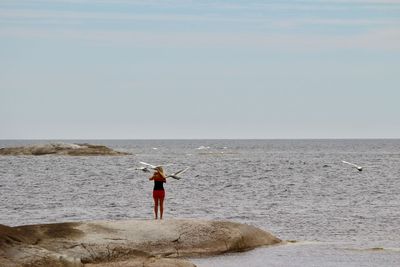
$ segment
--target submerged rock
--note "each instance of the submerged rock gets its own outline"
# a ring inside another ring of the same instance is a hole
[[[153,220],[105,221],[51,224],[10,227],[0,225],[0,266],[91,266],[95,267],[108,266],[195,266],[181,257],[213,255],[228,252],[244,251],[260,246],[278,244],[281,240],[266,232],[253,226],[230,222],[195,220],[165,220],[161,221]]]
[[[44,155],[53,154],[60,155],[83,156],[88,156],[92,155],[96,156],[103,155],[112,156],[117,155],[129,155],[129,153],[116,151],[112,149],[102,145],[95,145],[86,143],[82,144],[50,143],[52,144],[43,144],[27,146],[18,147],[14,147],[0,148],[0,155]]]

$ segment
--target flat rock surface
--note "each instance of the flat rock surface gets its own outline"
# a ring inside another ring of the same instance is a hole
[[[17,147],[12,147],[0,148],[0,155],[7,155],[11,156],[20,155],[36,155],[34,156],[43,155],[47,155],[52,154],[59,155],[82,156],[98,156],[103,155],[112,156],[125,155],[129,155],[129,153],[116,151],[112,149],[102,145],[86,144],[88,143],[79,144],[53,143],[51,144],[44,144],[27,146]]]
[[[180,220],[165,220],[161,221],[151,220],[102,221],[50,224],[11,227],[0,225],[0,266],[84,266],[103,267],[110,266],[195,266],[181,257],[214,255],[226,252],[244,251],[260,246],[279,244],[281,240],[266,232],[253,226],[231,222],[182,219]]]

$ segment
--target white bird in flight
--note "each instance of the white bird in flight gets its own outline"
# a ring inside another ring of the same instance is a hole
[[[136,168],[128,168],[127,170],[131,171],[132,170],[140,170],[144,172],[151,172],[151,169],[156,170],[157,167],[161,167],[171,165],[173,164],[163,165],[161,165],[157,166],[149,164],[144,162],[139,162],[144,165],[146,166],[134,167]]]
[[[180,170],[172,174],[166,176],[166,178],[170,177],[178,180],[182,178],[177,175],[179,175],[185,172],[190,168],[188,166],[187,168]]]
[[[146,166],[148,167],[139,167],[139,169],[142,168],[149,168],[155,170],[158,168],[156,167],[161,167],[170,166],[174,164],[159,165],[153,165],[148,163],[142,162],[138,162]]]
[[[134,169],[137,170],[141,170],[145,172],[150,172],[149,168],[150,169],[156,170],[158,166],[159,167],[161,167],[170,166],[174,164],[158,165],[159,166],[154,165],[144,162],[138,162],[144,165],[146,166],[144,167],[139,167]],[[170,178],[176,179],[178,180],[182,178],[178,176],[178,175],[182,174],[188,170],[190,168],[188,167],[184,169],[183,169],[169,175],[166,175],[166,179],[167,178],[171,177]]]
[[[354,167],[359,171],[362,171],[363,168],[362,167],[352,163],[345,161],[341,161],[344,163],[350,165]]]

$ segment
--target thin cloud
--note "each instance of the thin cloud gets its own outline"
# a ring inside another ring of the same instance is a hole
[[[356,10],[365,9],[373,9],[370,11],[387,10],[391,12],[396,10],[400,10],[400,0],[342,0],[320,1],[280,1],[266,2],[262,1],[230,2],[213,1],[211,2],[176,0],[171,1],[151,0],[142,1],[114,0],[93,0],[89,1],[81,0],[54,0],[50,1],[46,0],[31,2],[33,1],[7,1],[0,3],[0,20],[6,22],[13,22],[21,20],[33,20],[37,22],[50,19],[55,22],[66,20],[77,20],[100,21],[114,22],[127,21],[172,21],[180,22],[193,21],[206,22],[219,21],[232,22],[237,21],[249,22],[266,21],[266,16],[260,15],[262,11],[267,11],[271,12],[284,10],[289,11],[299,11],[295,18],[302,14],[312,18],[308,20],[298,20],[299,23],[306,24],[314,19],[319,21],[324,24],[344,24],[345,21],[349,24],[354,24],[362,22],[364,24],[385,23],[375,17],[375,19],[369,19],[368,14],[364,14],[367,18],[360,19],[356,22],[350,19],[344,20],[340,20],[335,19],[333,14],[324,15],[323,11],[349,11],[349,8]],[[115,6],[117,4],[126,5],[126,12],[101,12],[94,9],[90,12],[85,12],[80,9],[79,4],[89,5],[94,8],[97,5],[111,5]],[[171,8],[168,14],[152,13],[154,6],[158,9],[166,7]],[[57,10],[57,5],[61,3],[72,4],[69,9],[74,11]],[[138,13],[134,11],[136,6],[143,6],[148,7]],[[311,14],[303,12],[307,11],[316,11]],[[292,20],[289,18],[285,18],[290,24]],[[233,13],[225,12],[230,9]],[[238,10],[243,12],[237,14]],[[323,12],[318,14],[318,11]]]
[[[43,10],[23,10],[14,9],[10,10],[0,10],[0,19],[25,20],[29,19],[42,20],[53,19],[66,20],[64,19],[73,20],[101,20],[118,21],[137,20],[160,21],[182,21],[205,20],[224,20],[224,18],[205,16],[192,15],[178,14],[169,14],[171,15],[163,14],[164,15],[159,14],[155,15],[149,14],[133,14],[118,12],[81,12],[65,11]]]
[[[400,0],[342,0],[298,1],[244,1],[240,2],[216,1],[201,1],[179,0],[50,0],[37,0],[33,2],[29,0],[4,0],[0,6],[12,6],[16,7],[33,6],[37,7],[44,6],[50,6],[57,7],[57,5],[65,4],[72,5],[69,7],[78,7],[82,5],[98,6],[115,5],[130,7],[140,6],[145,7],[170,8],[178,8],[182,7],[192,9],[204,9],[237,10],[243,10],[278,9],[314,10],[334,10],[347,9],[350,5],[365,8],[400,8]]]
[[[253,16],[246,16],[236,17],[232,16],[202,15],[170,14],[133,14],[118,12],[83,12],[40,10],[40,11],[11,9],[9,10],[0,10],[0,21],[7,22],[16,22],[22,24],[28,20],[33,20],[37,23],[46,22],[51,22],[55,24],[59,23],[63,23],[67,21],[100,21],[113,22],[146,21],[187,22],[191,22],[195,21],[200,22],[247,22],[256,23],[267,22],[272,23],[276,26],[282,26],[286,27],[290,26],[309,25],[317,24],[320,25],[347,25],[352,26],[361,25],[365,26],[372,25],[387,25],[400,24],[400,17],[396,19],[375,18],[353,19],[318,18],[302,19],[291,18],[287,19],[269,18]]]
[[[152,5],[165,4],[170,5],[175,4],[208,5],[212,5],[214,6],[219,4],[225,6],[241,6],[239,5],[245,6],[248,4],[254,3],[275,4],[279,2],[255,1],[251,1],[235,2],[228,3],[224,1],[220,1],[204,2],[198,1],[197,3],[190,0],[36,0],[35,3],[47,4],[56,3],[64,3],[87,4],[114,4],[118,3],[127,4],[143,4]],[[294,0],[290,1],[279,1],[282,3],[305,4],[336,4],[340,3],[359,4],[400,4],[400,0],[307,0],[309,1],[301,0]],[[32,3],[32,0],[3,0],[3,4]]]
[[[308,52],[329,50],[360,49],[384,51],[400,51],[400,30],[396,28],[380,30],[370,31],[366,33],[348,36],[304,35],[279,34],[243,33],[238,34],[224,33],[213,33],[171,32],[157,33],[126,31],[95,31],[73,30],[59,30],[11,27],[9,28],[0,28],[0,38],[32,38],[49,39],[68,40],[85,42],[98,45],[123,46],[140,46],[147,47],[151,46],[176,47],[206,47],[223,49],[228,47],[233,48],[250,48],[280,51]]]
[[[368,13],[361,17],[341,19],[332,14],[325,17],[323,13],[314,13],[306,18],[297,16],[291,18],[255,16],[253,12],[233,13],[226,12],[220,16],[216,10],[213,14],[190,14],[175,10],[171,13],[153,13],[151,8],[140,13],[92,11],[65,11],[40,8],[17,8],[11,3],[30,3],[30,1],[5,1],[13,8],[7,9],[0,9],[0,38],[39,38],[71,40],[89,42],[98,42],[108,45],[121,45],[128,44],[148,46],[160,44],[179,47],[197,46],[220,47],[266,47],[276,49],[309,50],[357,48],[373,49],[400,50],[399,39],[400,17],[368,17]],[[362,5],[377,4],[400,8],[400,0],[384,0],[380,1],[364,0],[300,1],[263,2],[254,1],[239,3],[214,2],[168,1],[154,1],[94,0],[90,1],[76,0],[66,0],[50,1],[42,0],[35,3],[48,3],[103,4],[120,3],[128,5],[155,5],[160,2],[167,6],[174,6],[185,5],[189,7],[208,6],[215,6],[221,8],[228,6],[246,9],[263,8],[323,8],[337,8],[331,4],[337,4],[341,7],[348,4],[358,4]],[[311,27],[316,26],[350,27],[365,27],[356,34],[348,37],[345,33],[339,34],[311,34]],[[119,30],[104,30],[104,21],[108,25],[115,23],[134,26],[136,21],[154,21],[158,23],[159,27],[149,29],[143,28],[139,31]],[[185,27],[179,27],[187,22],[195,22],[203,24],[192,32],[184,32]],[[234,33],[228,29],[233,25],[240,26],[242,31]],[[85,30],[76,29],[75,24],[85,23]],[[228,22],[221,26],[218,22]],[[51,27],[63,24],[64,27]],[[166,23],[171,23],[166,27]]]

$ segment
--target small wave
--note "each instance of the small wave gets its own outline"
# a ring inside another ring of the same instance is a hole
[[[323,242],[315,241],[307,241],[291,240],[285,240],[284,243],[286,245],[312,245],[323,244]]]
[[[211,147],[207,146],[200,146],[196,149],[201,150],[208,149]]]
[[[202,155],[215,155],[219,156],[224,155],[235,155],[239,154],[238,152],[222,151],[209,151],[207,152],[200,152],[197,154]]]
[[[400,248],[390,247],[375,247],[371,248],[345,248],[345,250],[355,251],[364,252],[400,252]]]

